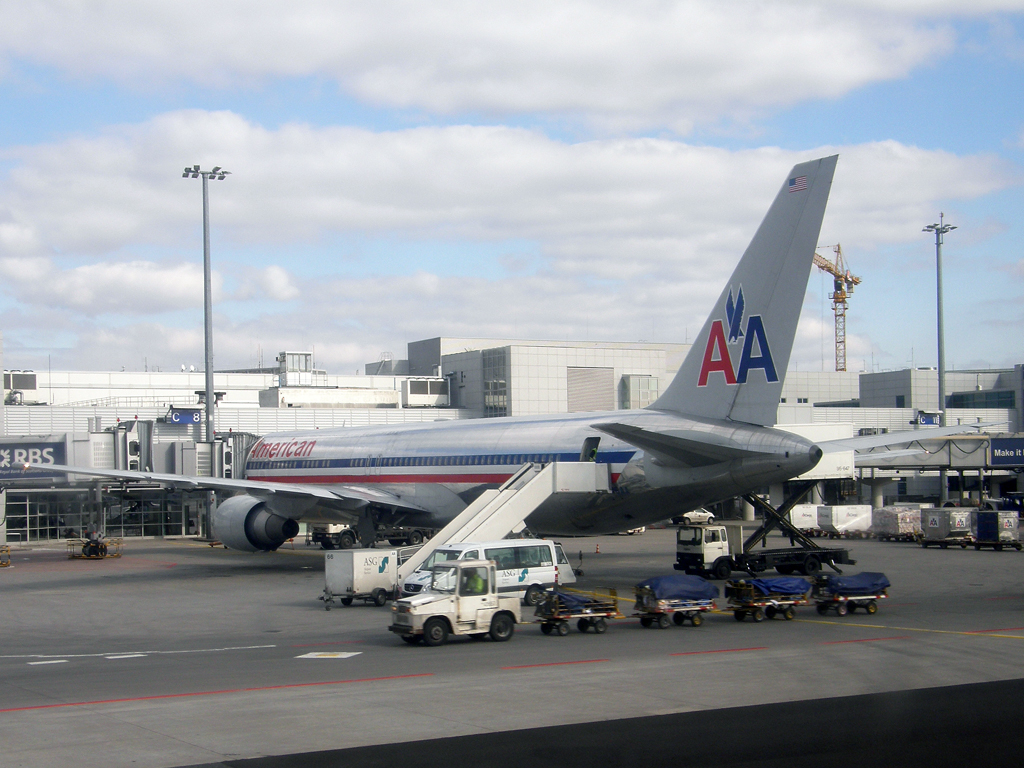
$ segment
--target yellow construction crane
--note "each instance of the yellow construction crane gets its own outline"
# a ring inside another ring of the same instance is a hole
[[[832,246],[825,246],[832,249],[835,255],[834,262],[814,252],[813,263],[822,270],[832,275],[834,279],[834,290],[829,296],[833,303],[833,308],[835,316],[835,371],[846,371],[846,337],[845,324],[847,304],[849,295],[853,293],[854,287],[861,283],[861,278],[852,275],[845,265],[840,244]]]

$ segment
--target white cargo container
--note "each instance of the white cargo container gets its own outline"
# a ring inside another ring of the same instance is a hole
[[[870,531],[872,520],[872,509],[870,505],[842,505],[838,506],[818,506],[818,527],[823,533],[831,538],[848,537],[862,538],[870,535]]]
[[[325,553],[325,589],[322,598],[328,611],[336,597],[346,607],[358,598],[382,607],[389,598],[394,599],[397,585],[398,550],[358,549]]]
[[[789,521],[795,527],[806,534],[814,532],[818,530],[818,505],[810,504],[798,504],[793,506],[789,513]]]

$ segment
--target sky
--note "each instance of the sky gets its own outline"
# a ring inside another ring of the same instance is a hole
[[[279,351],[313,350],[318,368],[351,374],[386,355],[404,359],[407,342],[436,336],[664,342],[691,342],[792,165],[836,152],[840,157],[819,243],[826,257],[839,242],[848,269],[863,280],[850,298],[846,323],[849,370],[882,370],[937,363],[935,240],[923,227],[940,219],[955,226],[943,243],[946,366],[959,369],[1007,367],[1024,360],[1024,0],[924,0],[543,2],[262,2],[118,2],[111,0],[0,2],[0,329],[6,370],[166,370],[203,366],[202,182],[181,177],[184,166],[223,167],[232,175],[210,184],[215,370],[270,365]],[[830,276],[812,271],[790,369],[833,370],[835,361]]]

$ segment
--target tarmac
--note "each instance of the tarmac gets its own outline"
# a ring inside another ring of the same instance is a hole
[[[857,540],[844,543],[859,562],[845,572],[883,571],[893,584],[876,615],[820,616],[810,607],[800,608],[794,621],[737,622],[729,611],[710,615],[701,627],[644,628],[632,617],[632,586],[642,578],[673,572],[674,531],[650,530],[644,535],[561,540],[574,563],[582,552],[584,575],[575,587],[606,595],[616,589],[626,618],[612,622],[608,632],[544,636],[536,624],[522,624],[507,644],[456,639],[440,649],[406,645],[387,631],[391,609],[359,604],[326,612],[318,598],[323,588],[323,552],[297,544],[273,554],[246,554],[184,540],[127,540],[123,558],[94,561],[69,560],[62,546],[12,547],[12,567],[0,569],[0,762],[5,766],[252,766],[485,764],[502,761],[535,765],[624,764],[644,757],[697,765],[863,764],[877,760],[927,759],[930,765],[963,764],[965,753],[994,759],[1021,746],[1018,731],[1024,640],[1024,552],[922,548],[914,544]]]

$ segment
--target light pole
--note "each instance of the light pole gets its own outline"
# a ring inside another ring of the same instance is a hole
[[[940,426],[946,426],[945,381],[944,333],[943,310],[942,269],[941,256],[942,252],[943,236],[958,227],[944,223],[944,214],[940,212],[940,223],[927,225],[922,232],[934,232],[935,236],[937,287],[937,332],[938,354],[938,390]],[[944,468],[940,473],[940,502],[948,501],[947,474]]]
[[[214,438],[214,413],[215,401],[213,375],[212,295],[210,245],[208,183],[209,179],[223,180],[231,173],[218,166],[209,171],[201,171],[199,164],[183,170],[183,178],[202,178],[203,208],[204,266],[204,325],[205,347],[205,441],[212,443]]]

